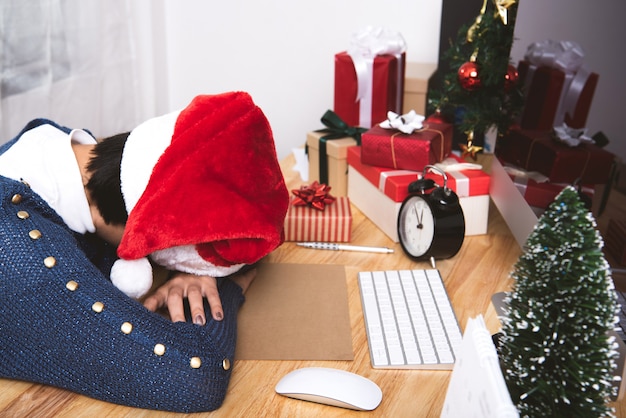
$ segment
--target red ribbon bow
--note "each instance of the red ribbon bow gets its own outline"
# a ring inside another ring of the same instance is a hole
[[[318,210],[324,210],[326,205],[335,202],[335,197],[331,196],[330,193],[331,187],[324,184],[320,184],[317,180],[310,185],[311,186],[304,185],[299,188],[301,189],[292,190],[292,192],[296,197],[293,201],[293,205],[299,206],[303,206],[307,205]]]

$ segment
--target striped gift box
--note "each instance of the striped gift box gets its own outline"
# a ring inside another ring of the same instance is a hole
[[[336,197],[336,201],[329,205],[322,211],[306,206],[298,206],[291,204],[285,219],[284,228],[286,241],[291,241],[304,242],[308,241],[331,242],[349,242],[351,238],[352,217],[350,207],[350,200],[346,197]]]

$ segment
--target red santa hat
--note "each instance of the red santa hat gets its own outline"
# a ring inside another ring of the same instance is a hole
[[[279,246],[284,241],[283,228],[289,197],[277,159],[271,128],[263,113],[245,92],[198,96],[183,110],[148,120],[130,133],[122,155],[121,170],[121,187],[129,217],[118,250],[119,259],[111,271],[112,282],[129,296],[138,297],[146,293],[152,285],[151,269],[147,257],[169,269],[216,277],[232,274],[245,265],[256,262]]]

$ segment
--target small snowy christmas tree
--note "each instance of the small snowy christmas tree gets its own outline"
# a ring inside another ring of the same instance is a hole
[[[500,343],[503,370],[513,401],[523,417],[591,417],[612,416],[612,409],[606,404],[613,391],[612,384],[617,355],[615,340],[607,334],[615,326],[617,311],[616,296],[609,268],[601,250],[603,243],[592,215],[586,210],[574,188],[568,186],[558,196],[541,217],[527,241],[523,252],[512,273],[515,282],[513,290],[506,299],[506,311]]]

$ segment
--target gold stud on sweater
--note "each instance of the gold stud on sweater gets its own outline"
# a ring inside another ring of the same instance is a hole
[[[190,360],[190,366],[195,369],[200,368],[202,363],[201,359],[198,357],[192,357]]]
[[[44,264],[47,268],[51,268],[55,266],[56,264],[56,260],[54,257],[50,256],[51,257],[46,257],[44,260]]]
[[[165,351],[165,346],[162,344],[159,343],[154,346],[154,353],[159,356],[160,356],[164,355]]]
[[[124,322],[121,327],[121,329],[122,333],[126,334],[130,334],[131,333],[133,329],[133,325],[132,324],[128,322]]]

